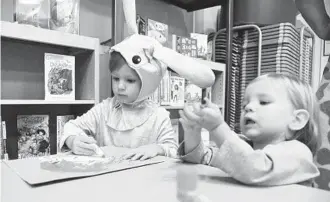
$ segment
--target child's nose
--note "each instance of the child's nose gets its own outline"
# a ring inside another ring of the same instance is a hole
[[[118,88],[121,89],[125,89],[125,82],[123,81],[119,81]]]
[[[245,107],[244,109],[245,111],[246,112],[254,112],[255,110],[255,105],[251,102],[252,103],[248,103]]]

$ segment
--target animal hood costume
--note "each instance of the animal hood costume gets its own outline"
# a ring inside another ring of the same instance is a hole
[[[108,125],[113,128],[119,130],[129,130],[144,123],[153,112],[157,105],[146,99],[158,88],[158,87],[163,77],[167,67],[169,67],[178,74],[192,83],[202,88],[210,87],[214,82],[215,77],[210,67],[206,65],[201,60],[182,55],[173,50],[163,46],[162,44],[155,39],[151,37],[138,34],[136,23],[135,0],[122,0],[123,4],[124,12],[128,28],[132,34],[121,42],[112,47],[110,51],[115,51],[121,54],[127,63],[129,67],[135,70],[140,78],[142,85],[137,99],[132,103],[125,104],[119,103],[114,103],[114,108],[111,112],[110,118],[108,121]]]

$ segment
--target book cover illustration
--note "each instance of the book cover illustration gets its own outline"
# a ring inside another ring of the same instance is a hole
[[[184,93],[185,89],[184,87],[185,83],[185,79],[181,77],[176,76],[172,76],[170,77],[171,81],[171,94],[170,105],[173,106],[183,107],[184,105]]]
[[[79,34],[79,14],[80,0],[50,0],[50,28],[53,30],[57,30],[63,32],[74,34]]]
[[[175,35],[173,33],[172,38],[172,49],[183,55],[191,57],[197,57],[197,41],[198,40],[187,37]]]
[[[16,23],[30,25],[47,29],[50,27],[49,24],[49,1],[47,0],[16,0],[14,1],[15,7],[14,5],[15,9],[14,19]]]
[[[186,80],[185,85],[185,103],[190,104],[192,104],[196,102],[200,102],[202,97],[202,89],[196,85],[191,83],[190,81]]]
[[[1,121],[1,139],[0,137],[1,141],[1,159],[3,159],[8,160],[7,145],[6,143],[7,137],[6,122],[5,121]]]
[[[17,130],[19,134],[18,141],[18,159],[33,157],[44,156],[50,155],[49,129],[49,115],[17,115]]]
[[[197,43],[197,57],[202,59],[207,60],[208,48],[208,44],[207,40],[208,36],[206,34],[192,33],[190,35],[191,38],[196,39]]]
[[[140,16],[141,15],[137,15],[136,20],[137,25],[138,29],[138,33],[142,35],[147,35],[147,30],[146,23],[145,19]]]
[[[168,44],[168,25],[160,22],[155,21],[151,19],[148,19],[148,26],[147,32],[148,36],[155,38],[157,40],[163,45],[167,47],[168,47],[167,42]]]
[[[63,55],[57,54],[45,53],[45,59],[44,63],[45,67],[45,100],[75,100],[75,57],[73,56]]]
[[[63,131],[65,123],[66,123],[70,120],[75,118],[74,115],[59,115],[61,116],[57,116],[57,145],[56,143],[57,147],[57,153],[61,152],[60,151],[59,144],[60,139],[63,135]]]

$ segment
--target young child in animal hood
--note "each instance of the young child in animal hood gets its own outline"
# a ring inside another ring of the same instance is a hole
[[[137,34],[134,34],[111,48],[110,70],[112,77],[112,89],[115,96],[107,99],[96,105],[86,113],[74,120],[70,120],[64,127],[64,134],[60,142],[60,146],[61,150],[72,150],[74,154],[87,155],[95,155],[100,146],[110,146],[131,148],[130,152],[123,157],[134,160],[143,160],[159,155],[175,157],[177,153],[177,145],[176,138],[171,123],[168,111],[147,99],[158,87],[167,67],[169,67],[183,77],[200,87],[205,88],[213,84],[215,77],[212,71],[206,64],[201,61],[180,54],[171,49],[164,47],[156,40],[150,37]],[[134,1],[122,1],[130,4]]]

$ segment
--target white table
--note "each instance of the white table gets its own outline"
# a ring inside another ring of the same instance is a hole
[[[174,202],[179,200],[176,197],[176,169],[179,168],[184,170],[197,169],[200,178],[197,188],[197,192],[204,195],[214,202],[223,201],[266,202],[283,202],[287,201],[312,202],[330,202],[330,192],[298,185],[294,185],[273,187],[260,187],[246,186],[237,182],[218,169],[202,165],[184,164],[174,159],[169,159],[162,163],[91,177],[46,184],[41,186],[32,187],[24,181],[4,163],[2,161],[2,172],[1,174],[2,190],[1,202],[63,202],[67,201],[74,202],[109,202],[116,201],[130,202],[134,201],[153,202]]]

